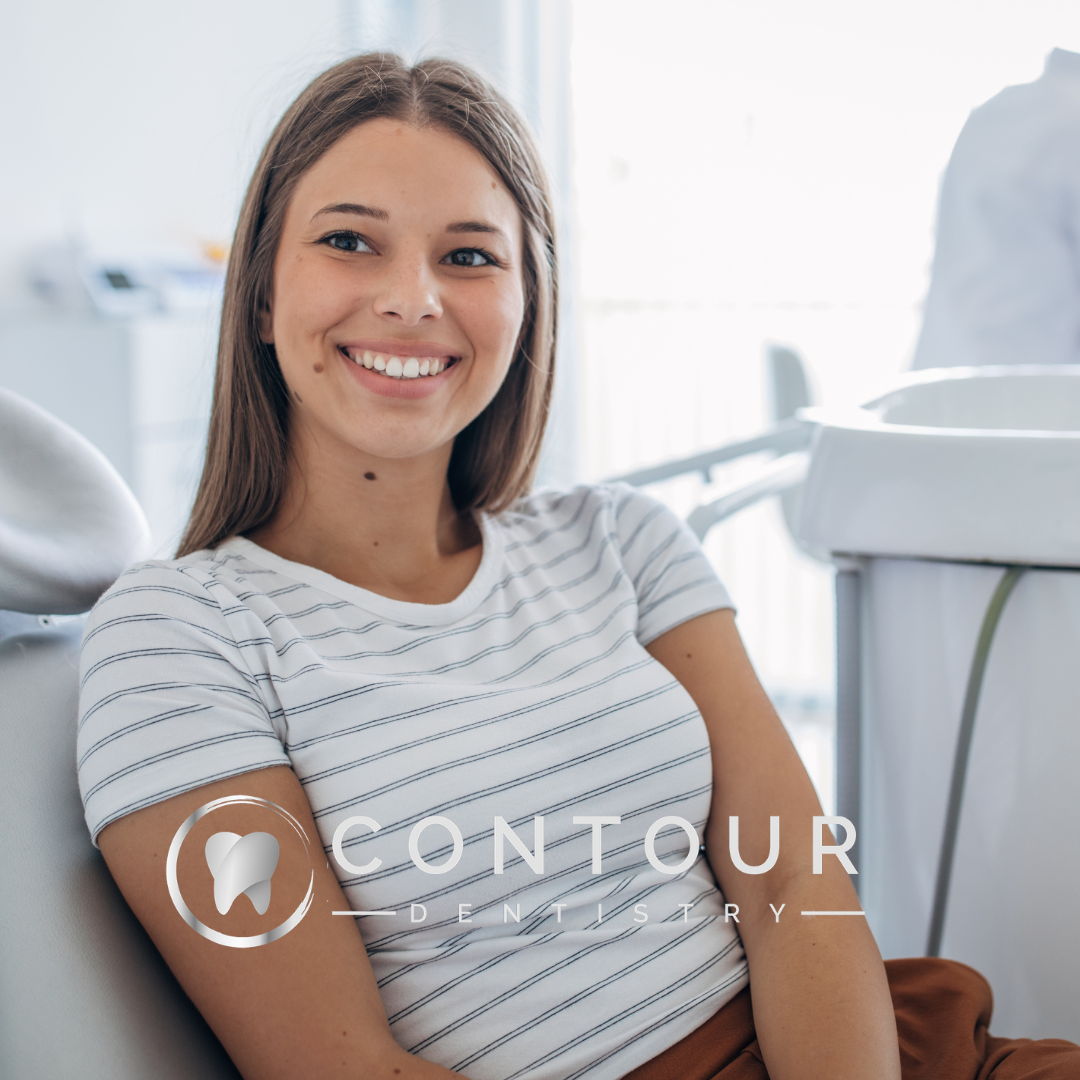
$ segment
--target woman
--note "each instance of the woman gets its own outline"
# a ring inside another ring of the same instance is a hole
[[[526,129],[488,84],[456,64],[376,55],[353,58],[319,77],[286,113],[263,153],[245,201],[230,262],[206,470],[178,559],[134,566],[97,605],[85,635],[78,761],[88,824],[125,896],[246,1077],[588,1077],[733,1076],[890,1078],[902,1073],[887,971],[863,918],[807,918],[802,911],[859,910],[842,858],[813,859],[817,799],[741,648],[727,597],[689,533],[662,506],[624,486],[528,495],[550,398],[555,330],[554,246],[547,186]],[[975,1075],[989,1052],[984,1020],[972,1043],[986,987],[968,968],[932,966],[954,1003],[962,1075]],[[935,1061],[948,1058],[943,1025],[904,1036],[938,1043]],[[728,850],[730,816],[740,817],[737,848]],[[322,843],[310,859],[303,837]]]

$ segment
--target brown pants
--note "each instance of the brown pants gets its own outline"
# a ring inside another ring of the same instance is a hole
[[[995,1038],[987,1032],[993,1004],[990,986],[977,971],[953,961],[919,958],[886,961],[886,970],[897,1020],[903,1080],[1077,1080],[1080,1076],[1080,1046],[1060,1039],[1034,1040]],[[749,988],[743,990],[700,1028],[664,1052],[633,1071],[623,1080],[769,1080],[755,1035]]]

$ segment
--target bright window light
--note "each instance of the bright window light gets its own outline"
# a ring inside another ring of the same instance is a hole
[[[686,454],[762,429],[765,423],[763,342],[786,342],[803,353],[825,404],[856,404],[886,387],[911,362],[931,255],[938,180],[968,112],[1007,85],[1036,79],[1052,47],[1080,50],[1080,7],[1064,0],[964,2],[933,0],[867,4],[861,0],[767,0],[752,4],[712,0],[574,0],[572,61],[580,334],[579,407],[582,471],[591,480]],[[808,724],[828,722],[833,680],[831,575],[795,551],[773,503],[751,510],[710,533],[705,546],[734,595],[751,655],[807,757],[823,761],[815,776],[824,801],[831,799],[830,755],[803,739]],[[656,492],[685,514],[704,492],[693,477]]]

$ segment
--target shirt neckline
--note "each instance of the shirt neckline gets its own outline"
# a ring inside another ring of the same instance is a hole
[[[441,604],[426,604],[397,600],[351,584],[313,567],[281,557],[242,536],[231,536],[218,547],[217,551],[240,555],[262,566],[290,578],[307,584],[385,619],[404,624],[431,626],[453,623],[474,611],[488,595],[495,581],[503,550],[503,537],[489,515],[479,512],[476,516],[481,530],[482,552],[481,562],[468,585],[453,601]]]

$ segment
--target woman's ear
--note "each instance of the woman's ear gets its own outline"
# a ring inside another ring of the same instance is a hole
[[[272,312],[266,308],[261,308],[258,313],[258,328],[260,340],[264,343],[273,345],[274,341],[272,321]]]

